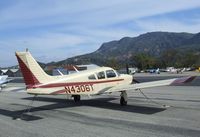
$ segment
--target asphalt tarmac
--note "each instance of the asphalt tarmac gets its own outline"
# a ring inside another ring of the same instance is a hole
[[[69,99],[67,101],[66,96],[40,96],[36,97],[32,105],[33,107],[29,113],[23,113],[26,109],[28,104],[30,104],[34,96],[24,93],[24,84],[20,82],[9,83],[7,87],[0,94],[0,137],[135,137],[167,137],[171,136],[178,137],[200,137],[200,87],[198,86],[200,82],[199,76],[195,81],[185,86],[169,86],[153,88],[142,90],[145,95],[151,99],[147,99],[138,91],[128,91],[128,105],[123,107],[119,105],[120,93],[88,97],[82,97],[81,102],[77,103]],[[167,76],[154,76],[152,75],[147,78],[137,75],[134,77],[142,82],[170,78]]]

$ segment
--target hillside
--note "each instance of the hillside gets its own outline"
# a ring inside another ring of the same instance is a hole
[[[200,51],[200,33],[194,34],[188,33],[184,33],[162,32],[151,32],[149,33],[143,34],[136,37],[125,37],[119,40],[112,41],[104,43],[101,46],[98,50],[92,53],[84,55],[78,56],[54,63],[55,65],[68,64],[83,64],[92,63],[100,65],[111,65],[108,63],[113,63],[113,61],[124,65],[125,62],[131,62],[137,54],[144,54],[157,59],[163,58],[163,55],[165,55],[167,51],[167,53],[172,51],[178,53],[173,57],[176,58],[176,55],[184,55],[192,52],[193,55],[199,55]],[[170,61],[175,61],[174,59]],[[172,62],[175,63],[177,62]]]

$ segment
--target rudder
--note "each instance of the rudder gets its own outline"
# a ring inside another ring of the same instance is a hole
[[[25,51],[27,52],[16,52],[16,55],[21,71],[24,78],[25,84],[28,86],[32,86],[48,82],[54,79],[53,78],[53,77],[46,74],[36,61],[32,56],[30,53],[31,52]]]

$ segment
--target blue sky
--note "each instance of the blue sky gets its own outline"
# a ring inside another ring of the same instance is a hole
[[[103,42],[105,42],[119,39],[126,36],[132,37],[137,36],[143,33],[154,31],[190,32],[191,33],[195,33],[200,32],[200,1],[196,0],[162,0],[158,1],[154,0],[110,0],[108,1],[96,0],[19,0],[0,0],[0,67],[5,67],[18,64],[17,63],[14,53],[16,51],[23,51],[28,48],[36,59],[41,62],[48,62],[62,60],[74,56],[87,53],[92,52],[99,48]]]

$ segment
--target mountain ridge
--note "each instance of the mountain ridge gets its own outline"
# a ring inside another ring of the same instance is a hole
[[[158,31],[160,32],[150,32],[134,37],[124,37],[119,40],[115,40],[108,42],[103,43],[100,47],[100,48],[93,52],[88,54],[77,56],[64,60],[57,62],[56,62],[52,65],[71,64],[86,64],[93,63],[99,65],[108,65],[109,60],[113,60],[113,59],[120,64],[128,61],[136,55],[139,54],[144,54],[157,58],[161,58],[164,53],[169,50],[175,50],[179,52],[184,53],[189,51],[193,51],[194,54],[200,53],[200,33],[195,33],[197,34],[183,32],[179,33],[173,32],[164,32]]]

